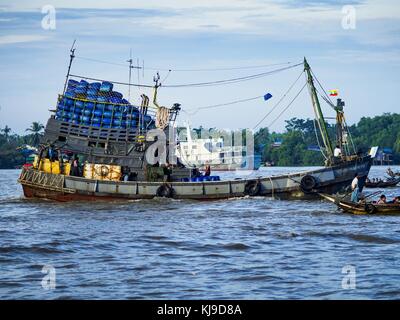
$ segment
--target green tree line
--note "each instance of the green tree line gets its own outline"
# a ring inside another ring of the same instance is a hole
[[[307,166],[322,165],[324,161],[322,154],[317,151],[312,151],[307,147],[318,145],[318,140],[322,142],[321,135],[316,136],[317,131],[314,126],[314,121],[310,119],[300,119],[294,118],[286,121],[286,130],[282,133],[271,132],[266,128],[260,129],[255,135],[255,139],[256,151],[260,153],[264,162],[271,162],[279,166]],[[400,114],[396,114],[384,113],[383,115],[372,117],[362,117],[359,122],[349,127],[350,133],[357,151],[367,152],[371,146],[378,146],[382,148],[391,148],[394,153],[394,160],[396,164],[400,163]],[[335,142],[335,125],[327,124],[328,133]]]
[[[31,126],[26,129],[26,135],[21,135],[15,134],[10,127],[6,125],[4,128],[0,128],[0,169],[9,169],[17,167],[21,165],[25,162],[25,159],[21,152],[17,149],[24,145],[29,145],[37,147],[39,143],[42,133],[44,126],[38,122],[33,122]]]

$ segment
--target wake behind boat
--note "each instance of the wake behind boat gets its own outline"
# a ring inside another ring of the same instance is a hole
[[[340,150],[340,154],[335,154],[332,142],[327,130],[312,72],[306,58],[303,64],[307,80],[300,92],[308,85],[316,122],[322,142],[321,149],[326,159],[324,168],[286,175],[220,181],[219,176],[201,176],[192,168],[186,166],[178,159],[177,163],[168,163],[166,153],[172,148],[171,154],[175,154],[174,124],[180,110],[180,104],[175,104],[170,108],[160,106],[157,102],[157,91],[160,86],[159,77],[155,79],[153,102],[154,107],[149,105],[149,98],[143,94],[141,106],[134,106],[113,88],[116,83],[108,81],[90,83],[86,80],[99,80],[88,78],[83,79],[79,82],[71,79],[70,71],[75,49],[71,49],[71,58],[63,94],[59,96],[56,109],[47,123],[38,156],[33,167],[23,167],[19,180],[26,197],[46,198],[61,201],[125,199],[142,199],[158,197],[165,197],[181,199],[199,199],[206,200],[248,196],[261,196],[302,199],[317,197],[316,192],[328,193],[332,194],[344,190],[350,183],[356,173],[364,182],[368,175],[372,162],[371,156],[358,153],[349,141],[349,133],[344,119],[343,102],[339,98],[336,106],[323,97],[336,112],[337,128],[336,144]],[[83,171],[79,167],[79,162],[84,162]]]

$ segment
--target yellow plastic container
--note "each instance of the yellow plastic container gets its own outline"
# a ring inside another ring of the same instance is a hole
[[[40,164],[37,162],[39,161],[37,156],[36,155],[33,164],[34,168],[47,173],[58,174],[70,175],[71,164],[67,162],[63,163],[63,171],[62,173],[60,169],[60,165],[59,161],[56,161],[52,162],[48,159],[41,159]]]

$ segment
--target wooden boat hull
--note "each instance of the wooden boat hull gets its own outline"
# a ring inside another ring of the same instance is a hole
[[[359,215],[371,214],[388,215],[393,215],[400,214],[400,204],[388,204],[380,205],[369,203],[363,204],[355,203],[348,201],[340,199],[332,195],[320,194],[321,197],[328,201],[333,203],[337,205],[337,207],[344,211],[344,212]]]
[[[22,184],[24,195],[28,198],[44,198],[59,201],[99,200],[122,199],[149,199],[159,196],[160,188],[168,187],[167,197],[179,199],[213,200],[247,196],[263,196],[284,199],[314,199],[319,197],[315,192],[332,193],[343,191],[350,184],[356,172],[367,178],[372,160],[368,157],[339,165],[315,170],[277,176],[207,182],[171,182],[167,184],[162,182],[124,181],[111,181],[87,179],[80,177],[58,175],[46,173],[29,168],[24,168],[18,181]],[[317,183],[312,190],[304,190],[301,185],[301,180],[307,176],[312,176]]]

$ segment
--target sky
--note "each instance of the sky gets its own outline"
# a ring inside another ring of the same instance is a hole
[[[0,0],[0,129],[7,125],[17,133],[24,133],[33,121],[46,122],[63,88],[69,60],[69,49],[76,38],[76,57],[72,66],[72,74],[127,83],[129,70],[127,62],[132,51],[133,61],[144,61],[145,69],[133,73],[132,82],[151,85],[154,74],[159,70],[163,86],[159,90],[159,104],[170,106],[174,103],[181,103],[183,111],[178,118],[180,123],[189,122],[192,126],[215,127],[222,129],[253,128],[266,114],[270,113],[261,125],[273,131],[283,131],[286,119],[313,117],[310,95],[306,90],[283,112],[306,81],[303,76],[277,107],[273,108],[302,71],[302,66],[255,79],[221,86],[168,88],[167,85],[195,83],[242,77],[265,72],[302,62],[305,56],[325,89],[338,89],[341,97],[346,101],[346,116],[349,123],[356,123],[361,117],[379,115],[385,112],[398,112],[399,106],[396,100],[400,86],[400,3],[396,0],[204,0],[160,0],[132,1],[114,0],[76,1],[26,0],[14,1]],[[261,98],[242,103],[214,108],[196,109],[261,96],[270,92],[274,97],[266,102]],[[131,101],[138,104],[141,92],[152,96],[150,88],[131,88]],[[48,4],[55,9],[55,28],[47,28]],[[324,111],[328,117],[333,116],[333,111],[325,104]],[[127,95],[127,86],[121,86],[116,89]]]

